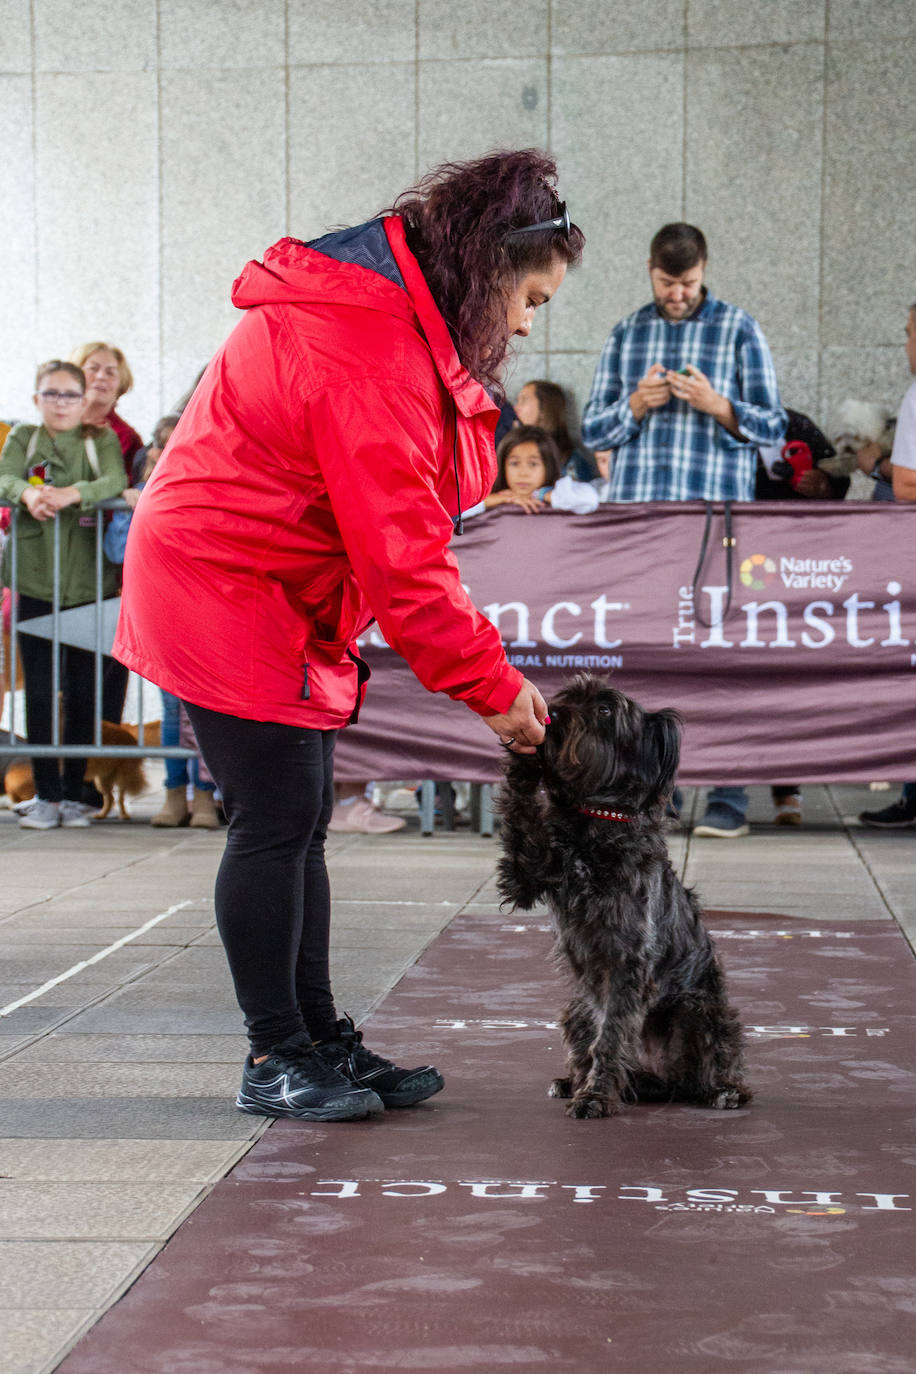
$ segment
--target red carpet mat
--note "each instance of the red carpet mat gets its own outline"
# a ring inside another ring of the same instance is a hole
[[[764,1374],[910,1374],[916,1367],[914,1258],[916,1254],[916,965],[893,922],[837,924],[718,912],[709,919],[748,1031],[753,1105],[734,1114],[670,1105],[634,1106],[612,1120],[574,1122],[545,1089],[563,1061],[555,1022],[565,989],[549,958],[549,934],[543,921],[478,914],[458,919],[430,948],[368,1023],[370,1045],[410,1063],[434,1058],[447,1076],[447,1089],[430,1103],[365,1123],[320,1128],[278,1122],[189,1220],[145,1275],[60,1366],[64,1374],[259,1374],[263,1371],[550,1371],[705,1374],[719,1369]]]

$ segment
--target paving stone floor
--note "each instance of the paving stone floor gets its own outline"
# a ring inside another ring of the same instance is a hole
[[[0,1340],[3,1374],[46,1374],[132,1282],[183,1221],[267,1127],[232,1109],[245,1043],[213,920],[212,887],[225,832],[152,830],[146,822],[161,800],[158,789],[135,801],[133,823],[107,822],[85,831],[26,832],[9,813],[0,813]],[[804,788],[805,822],[798,830],[770,825],[769,789],[752,789],[751,836],[737,842],[691,838],[688,825],[703,799],[694,789],[685,798],[686,828],[669,839],[672,859],[709,907],[800,916],[813,922],[894,918],[916,946],[915,830],[882,834],[856,825],[856,812],[885,805],[895,794],[838,786]],[[333,968],[338,1005],[360,1019],[377,1005],[457,912],[496,910],[494,868],[499,843],[460,828],[423,838],[413,816],[406,831],[385,837],[333,836],[328,850],[334,895]]]

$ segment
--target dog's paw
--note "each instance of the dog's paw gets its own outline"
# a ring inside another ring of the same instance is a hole
[[[753,1095],[751,1091],[743,1084],[736,1084],[732,1085],[723,1085],[711,1100],[709,1105],[716,1110],[735,1110],[750,1101]]]
[[[572,1098],[573,1094],[572,1080],[569,1078],[555,1078],[551,1083],[548,1089],[548,1096],[552,1098],[567,1099]]]
[[[597,1119],[616,1115],[620,1108],[620,1102],[603,1095],[592,1093],[583,1093],[575,1097],[566,1110],[566,1115],[575,1119]]]

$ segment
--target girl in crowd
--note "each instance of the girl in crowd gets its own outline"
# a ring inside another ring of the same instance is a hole
[[[86,379],[78,365],[54,359],[38,367],[35,400],[42,423],[18,425],[8,437],[0,457],[0,498],[21,506],[15,530],[19,628],[30,619],[50,615],[53,609],[54,522],[58,521],[60,548],[60,608],[69,608],[96,600],[96,516],[90,512],[94,503],[118,496],[125,482],[121,450],[113,433],[81,422]],[[59,759],[35,756],[32,761],[37,801],[18,819],[22,828],[87,827],[92,807],[81,802],[86,758],[73,758]],[[51,744],[54,712],[52,642],[47,638],[20,632],[17,642],[24,675],[27,737],[32,744]],[[92,738],[94,691],[94,655],[86,650],[61,646],[60,665],[64,744],[88,744]],[[117,570],[105,559],[102,591],[105,596],[117,595]],[[3,553],[3,582],[11,586],[13,541],[7,540]]]
[[[583,515],[598,508],[599,494],[590,484],[561,473],[561,459],[557,445],[550,435],[537,426],[523,425],[511,430],[501,442],[497,451],[498,472],[493,489],[479,506],[465,514],[469,515],[506,505],[518,505],[527,513],[536,513],[545,507]]]
[[[216,888],[216,915],[252,1043],[236,1105],[245,1112],[326,1121],[349,1119],[422,1101],[444,1085],[433,1066],[405,1070],[366,1049],[352,1021],[336,1012],[328,969],[330,903],[324,846],[332,804],[335,732],[357,718],[368,676],[355,643],[375,615],[385,637],[427,687],[466,703],[510,750],[533,752],[544,736],[546,702],[506,659],[498,630],[473,607],[448,544],[463,505],[480,502],[494,481],[493,440],[502,368],[513,335],[529,335],[535,311],[551,298],[584,245],[555,190],[556,165],[535,149],[441,167],[399,198],[392,211],[363,225],[326,235],[308,244],[287,237],[241,271],[232,296],[244,316],[204,373],[137,507],[126,553],[124,596],[115,652],[124,663],[184,700],[230,825]]]
[[[520,424],[526,426],[537,426],[547,431],[555,441],[559,451],[563,473],[581,481],[591,481],[599,474],[590,452],[574,444],[569,432],[567,417],[567,402],[565,393],[559,385],[550,381],[537,379],[525,383],[519,391],[514,408]]]

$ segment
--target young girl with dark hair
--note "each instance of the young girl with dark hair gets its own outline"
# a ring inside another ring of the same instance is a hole
[[[510,431],[501,442],[497,451],[497,477],[491,492],[477,508],[468,515],[506,505],[517,505],[530,515],[546,507],[578,514],[586,514],[598,508],[599,496],[590,484],[578,481],[562,472],[560,452],[553,438],[544,430],[535,426],[519,426]]]
[[[444,1086],[435,1068],[402,1069],[366,1049],[352,1021],[336,1012],[327,966],[330,905],[324,846],[333,800],[333,750],[337,730],[356,720],[368,676],[355,642],[374,614],[386,639],[429,690],[445,692],[480,715],[507,748],[531,753],[544,736],[546,702],[507,660],[498,633],[467,597],[449,543],[463,504],[480,502],[492,486],[501,370],[513,336],[529,334],[535,310],[550,300],[584,243],[555,192],[556,165],[535,149],[441,167],[399,198],[392,213],[306,244],[287,237],[243,269],[232,293],[244,316],[200,380],[137,507],[126,552],[124,596],[115,652],[126,664],[184,700],[230,824],[216,889],[216,915],[252,1044],[236,1105],[245,1112],[323,1121],[353,1118],[422,1101]]]

